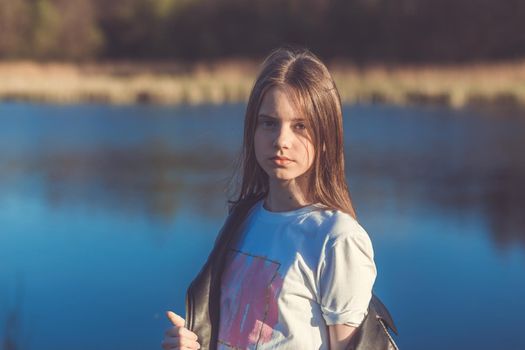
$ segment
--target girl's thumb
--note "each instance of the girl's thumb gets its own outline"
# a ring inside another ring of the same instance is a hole
[[[172,323],[175,326],[180,327],[184,327],[185,323],[185,320],[180,316],[171,311],[167,311],[166,314],[168,318]]]

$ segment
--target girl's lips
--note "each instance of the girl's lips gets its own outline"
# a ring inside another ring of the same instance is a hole
[[[274,157],[272,158],[269,159],[275,164],[278,165],[285,165],[291,162],[291,160],[287,158],[283,157]]]

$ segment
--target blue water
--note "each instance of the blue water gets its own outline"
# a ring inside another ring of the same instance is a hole
[[[169,309],[183,315],[185,289],[201,266],[226,215],[226,188],[242,137],[243,105],[184,107],[127,106],[117,107],[91,105],[56,106],[28,104],[0,104],[0,344],[2,349],[158,349],[168,323],[163,312]],[[525,306],[525,163],[522,156],[525,149],[525,116],[515,111],[453,111],[443,108],[371,106],[345,106],[344,115],[347,175],[358,218],[373,240],[378,271],[375,290],[389,308],[401,333],[397,340],[402,349],[524,349],[525,341],[520,332]]]

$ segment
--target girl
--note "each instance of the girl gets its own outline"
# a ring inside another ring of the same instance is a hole
[[[342,116],[340,98],[333,79],[324,64],[308,50],[281,48],[271,53],[265,61],[249,98],[245,116],[240,192],[236,200],[231,201],[230,213],[206,264],[188,290],[186,321],[172,312],[166,313],[174,325],[167,331],[162,345],[163,349],[346,349],[356,329],[366,316],[376,275],[372,245],[368,235],[356,220],[345,177],[344,165]]]

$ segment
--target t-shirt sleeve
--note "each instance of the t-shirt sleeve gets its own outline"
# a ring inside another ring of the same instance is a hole
[[[360,325],[367,313],[368,307],[372,294],[372,289],[377,273],[374,261],[374,254],[372,244],[366,231],[359,226],[351,231],[341,234],[335,239],[326,243],[319,266],[319,286],[321,310],[325,321],[327,325],[346,324],[356,327]]]

